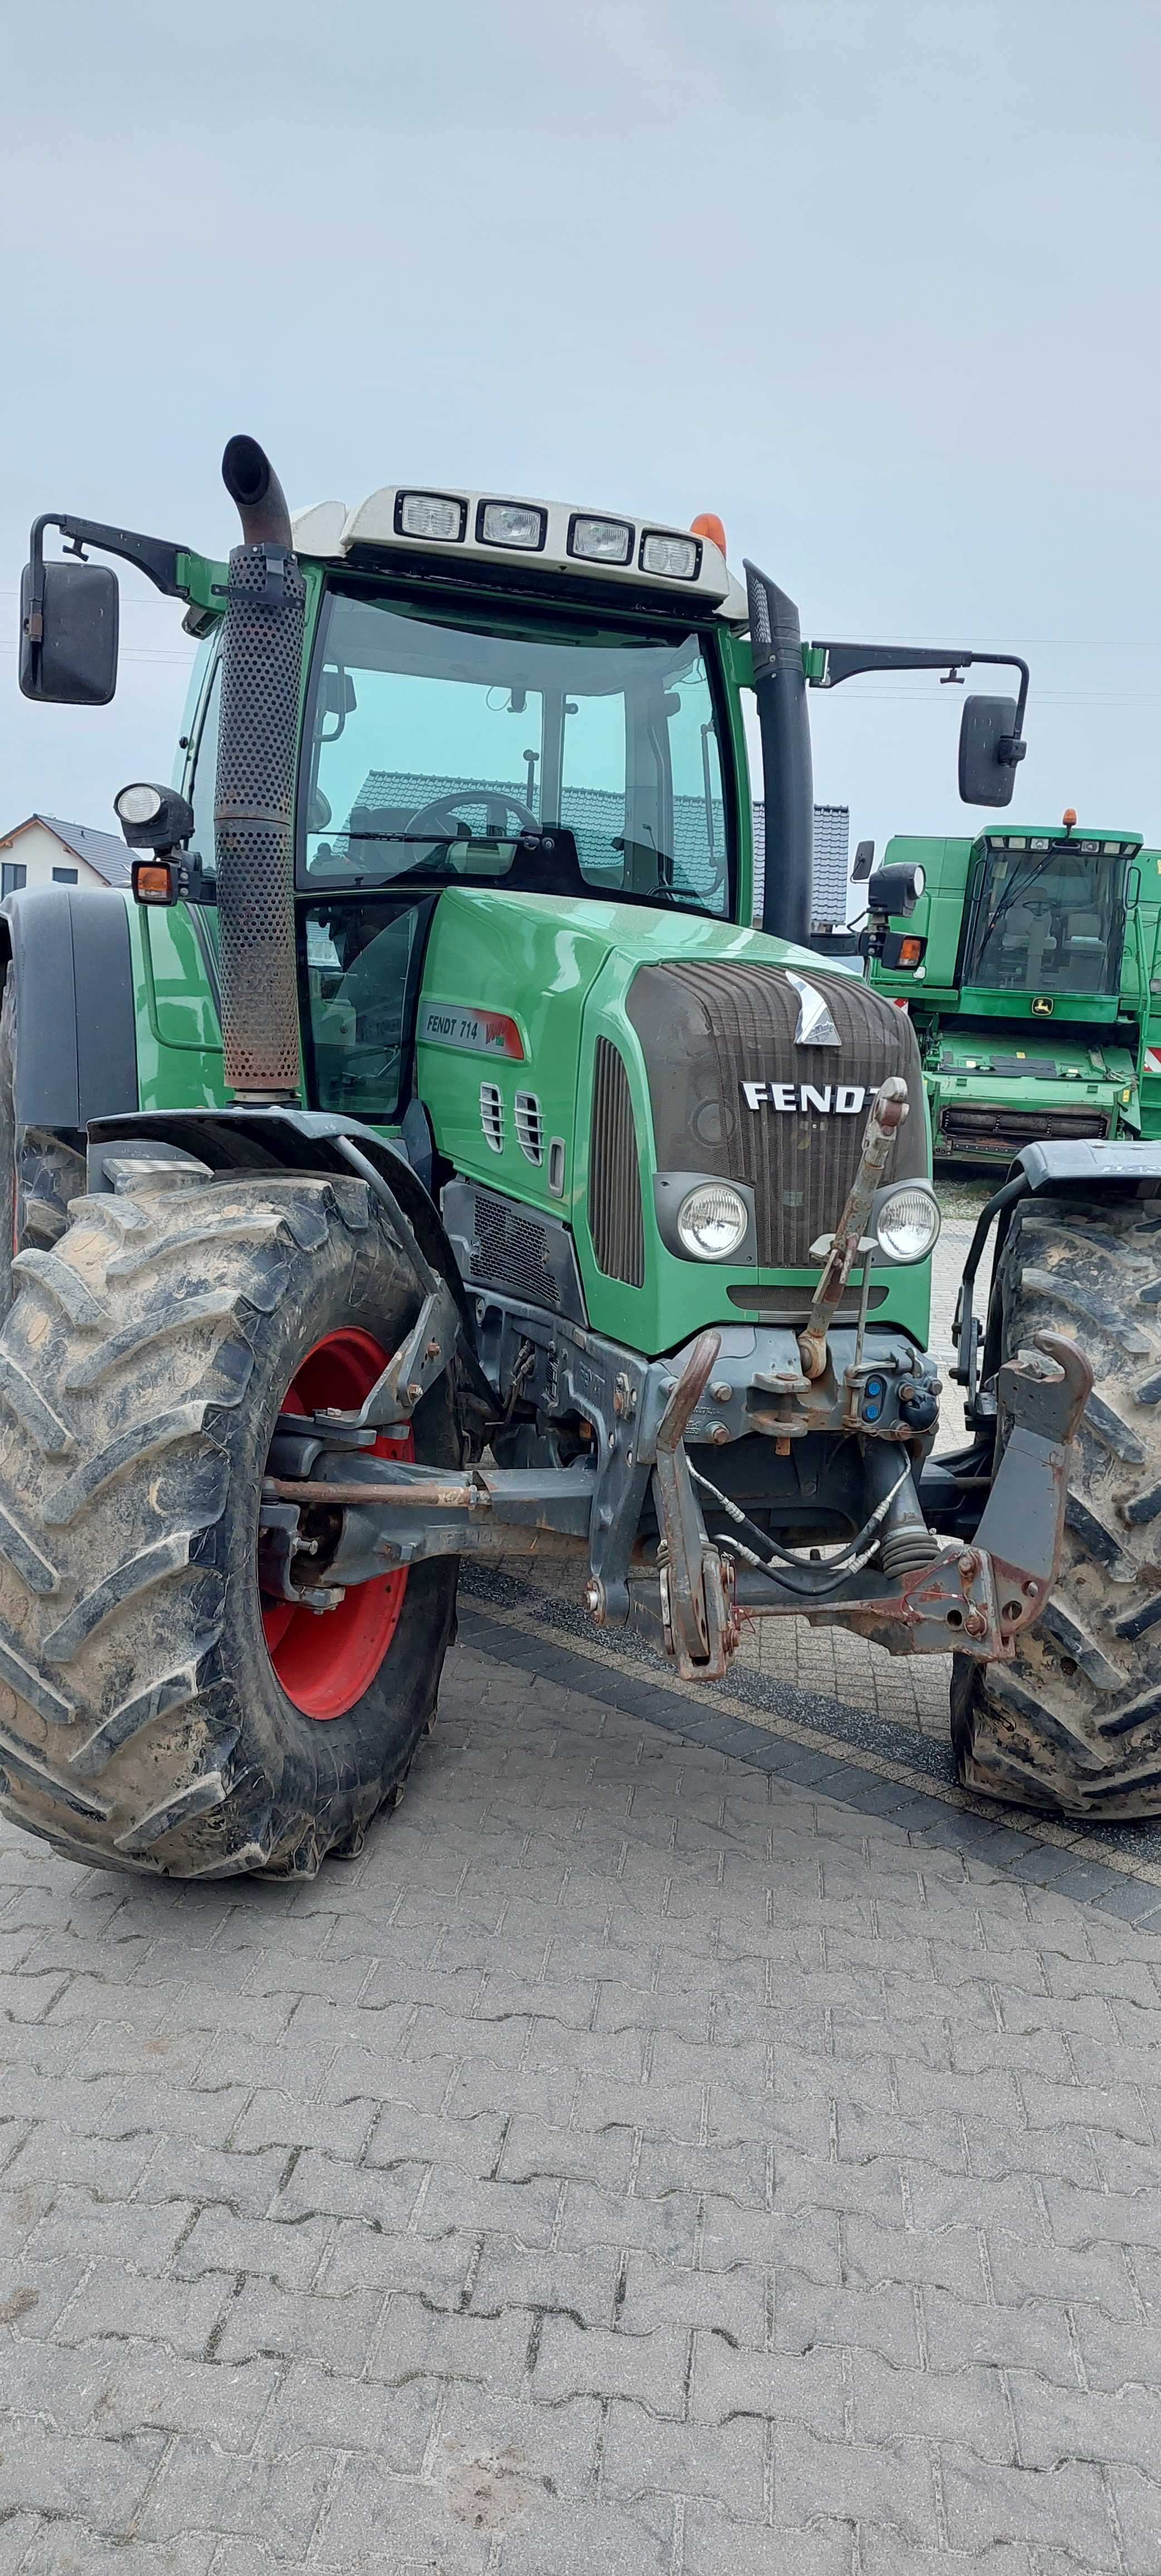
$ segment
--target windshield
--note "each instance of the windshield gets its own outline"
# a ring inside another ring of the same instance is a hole
[[[428,883],[461,880],[681,906],[728,918],[731,908],[732,810],[725,796],[717,714],[701,636],[514,623],[497,632],[379,596],[332,591],[324,604],[314,661],[301,815],[300,875],[307,884],[378,885],[408,877]]]
[[[1080,852],[1061,842],[1046,853],[1008,851],[987,853],[979,870],[960,982],[1030,994],[1090,995],[1116,992],[1119,982],[1124,913],[1125,862]]]

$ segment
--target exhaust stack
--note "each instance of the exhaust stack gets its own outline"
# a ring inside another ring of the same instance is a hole
[[[293,825],[306,587],[293,550],[289,514],[280,483],[262,449],[245,435],[228,441],[221,464],[224,484],[239,510],[244,541],[230,553],[220,688],[219,740],[214,811],[225,1080],[236,1097],[253,1103],[297,1100],[300,1095],[299,1018],[293,900]]]
[[[762,750],[765,810],[765,870],[762,927],[766,932],[806,947],[811,930],[813,859],[813,785],[811,748],[799,614],[794,602],[753,563],[745,561],[754,682]]]

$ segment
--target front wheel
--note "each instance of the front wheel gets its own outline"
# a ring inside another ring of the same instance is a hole
[[[189,1182],[175,1165],[172,1186],[85,1198],[56,1246],[21,1263],[21,1293],[0,1335],[0,1751],[6,1814],[77,1858],[178,1877],[315,1870],[327,1851],[356,1849],[372,1816],[398,1792],[434,1704],[454,1617],[456,1564],[441,1559],[352,1588],[336,1607],[318,1613],[277,1596],[257,1544],[260,1487],[278,1413],[358,1405],[419,1311],[416,1283],[362,1181],[268,1175]],[[459,1464],[461,1446],[451,1379],[446,1373],[417,1408],[407,1444],[378,1445],[438,1465]]]
[[[1018,1642],[1013,1660],[983,1666],[957,1655],[952,1675],[952,1739],[960,1782],[977,1792],[1074,1817],[1131,1819],[1161,1813],[1161,1250],[1161,1206],[1096,1198],[1089,1203],[1034,1199],[1013,1219],[998,1271],[1004,1360],[1046,1329],[1078,1339],[1093,1364],[1094,1382],[1074,1448],[1058,1577],[1041,1618]]]

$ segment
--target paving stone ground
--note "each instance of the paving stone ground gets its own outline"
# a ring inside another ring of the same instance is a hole
[[[811,1744],[712,1711],[693,1740],[675,1695],[469,1598],[432,1737],[397,1812],[312,1884],[170,1888],[83,1870],[0,1826],[0,2576],[357,2576],[991,2576],[1156,2576],[1161,2564],[1161,1887],[863,1769],[826,1738]]]

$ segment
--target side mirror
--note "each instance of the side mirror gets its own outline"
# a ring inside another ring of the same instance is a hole
[[[925,889],[926,878],[923,866],[912,861],[878,868],[870,877],[868,888],[868,909],[874,915],[908,917]]]
[[[870,877],[874,862],[875,844],[873,839],[864,839],[857,843],[854,862],[851,871],[851,882],[864,882]]]
[[[79,560],[45,563],[36,550],[22,574],[19,682],[22,693],[33,700],[74,705],[105,705],[112,700],[116,687],[119,629],[119,597],[117,577],[110,568]]]
[[[1026,745],[1017,733],[1018,709],[1015,700],[974,695],[964,701],[959,738],[958,771],[959,796],[964,803],[995,807],[1007,806],[1013,797],[1016,765],[1025,755]]]
[[[328,665],[324,667],[320,680],[318,710],[321,720],[335,719],[333,731],[324,731],[321,738],[328,743],[338,739],[344,729],[348,716],[355,711],[357,702],[354,682],[348,669]]]

